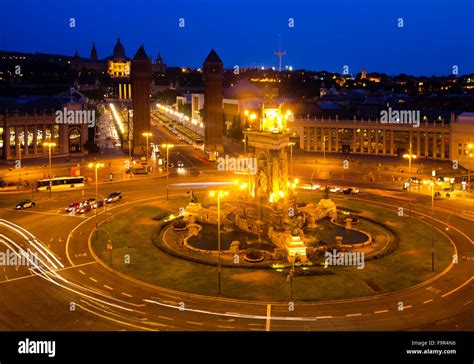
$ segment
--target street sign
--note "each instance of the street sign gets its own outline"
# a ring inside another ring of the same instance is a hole
[[[15,160],[15,169],[20,169],[21,167],[21,160]]]

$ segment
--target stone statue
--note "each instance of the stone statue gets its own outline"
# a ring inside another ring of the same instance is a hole
[[[259,173],[258,180],[258,191],[264,194],[267,192],[268,186],[267,176],[265,172],[261,169]]]
[[[198,199],[196,195],[192,189],[187,193],[190,193],[190,203],[198,203]]]

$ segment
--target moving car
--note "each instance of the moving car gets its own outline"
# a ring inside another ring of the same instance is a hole
[[[354,187],[351,187],[343,189],[343,194],[351,195],[353,194],[357,194],[359,193],[359,189]]]
[[[71,212],[79,209],[81,204],[79,202],[76,202],[69,204],[69,206],[65,208],[66,213],[67,212]]]
[[[88,199],[82,203],[84,204],[88,204],[92,206],[92,208],[97,208],[98,201],[94,198],[90,198]]]
[[[184,163],[182,161],[178,161],[177,164],[177,168],[184,168]]]
[[[81,214],[88,212],[92,210],[92,206],[90,204],[86,204],[82,203],[80,208],[78,212]]]
[[[320,189],[321,186],[318,184],[313,184],[307,183],[301,186],[298,186],[296,187],[302,189],[307,190],[316,190]]]
[[[17,204],[15,208],[15,209],[20,210],[22,210],[26,208],[31,208],[35,206],[36,204],[35,202],[28,199],[24,200],[23,200],[18,203]]]
[[[121,199],[122,199],[122,193],[120,192],[114,192],[110,194],[109,194],[107,198],[106,199],[106,203],[110,203],[117,202]]]

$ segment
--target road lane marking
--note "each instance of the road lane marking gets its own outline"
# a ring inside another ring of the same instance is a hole
[[[410,308],[412,308],[412,305],[406,305],[408,306],[403,306],[403,310]]]
[[[465,282],[456,288],[448,292],[441,296],[443,298],[461,289],[462,288],[466,285],[470,283],[474,278],[474,277],[472,277]]]
[[[133,324],[129,323],[109,317],[94,311],[86,308],[85,307],[78,304],[75,305],[79,307],[89,313],[103,318],[121,325],[125,325],[140,329],[140,330],[153,331],[158,331],[155,329],[151,329],[146,327]]]
[[[132,298],[133,296],[127,293],[123,292],[121,292],[121,294],[127,297]]]
[[[225,329],[234,329],[234,327],[230,326],[226,326],[218,325],[215,327]]]
[[[205,324],[197,322],[189,321],[185,321],[189,324],[197,325],[201,326]]]
[[[349,317],[362,316],[362,313],[357,313],[353,314],[347,314],[346,317]]]
[[[472,300],[469,301],[465,303],[464,302],[464,306],[468,305],[468,304],[472,303]]]
[[[373,312],[376,314],[389,312],[388,311],[388,309],[384,309],[386,310],[381,310]]]
[[[265,331],[265,329],[250,328],[248,329],[251,331]]]
[[[430,300],[423,301],[423,304],[429,303],[433,301],[433,299],[428,299]]]
[[[113,288],[107,285],[103,285],[103,287],[106,287],[104,288],[111,290],[115,290]]]
[[[331,316],[317,316],[316,319],[328,319],[334,317],[330,315]]]
[[[266,331],[270,331],[271,315],[271,304],[268,304],[267,307],[267,314],[266,327]]]
[[[96,283],[99,281],[93,278],[94,277],[89,277],[90,280]]]
[[[173,321],[173,318],[162,316],[158,316],[158,318],[165,319],[165,320],[169,320]]]
[[[83,275],[86,275],[84,274],[86,273],[81,270],[78,271]]]

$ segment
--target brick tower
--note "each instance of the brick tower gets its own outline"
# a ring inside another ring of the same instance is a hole
[[[133,154],[146,154],[146,138],[142,134],[150,131],[150,88],[152,64],[146,53],[143,45],[141,45],[137,51],[132,61],[132,67],[131,71],[132,83],[133,113]]]
[[[210,153],[224,153],[223,142],[223,111],[222,107],[223,95],[223,64],[221,60],[214,50],[212,49],[204,62],[203,68],[204,80],[204,116],[203,116],[205,128],[205,149]]]

